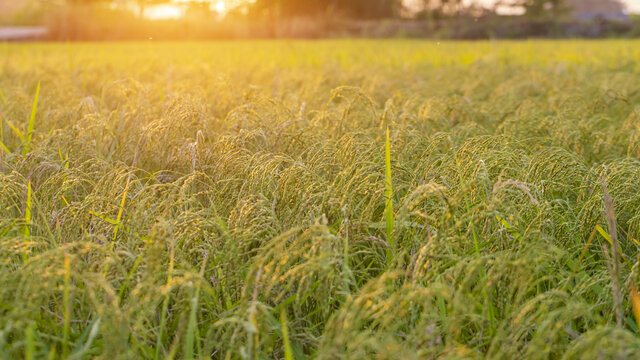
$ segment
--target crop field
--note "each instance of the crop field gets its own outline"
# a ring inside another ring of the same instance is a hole
[[[328,40],[189,43],[118,43],[0,44],[0,359],[459,359],[640,359],[640,262],[640,41],[429,42],[406,40]]]

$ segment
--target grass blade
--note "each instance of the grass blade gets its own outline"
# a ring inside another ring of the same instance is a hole
[[[132,175],[130,174],[128,177],[127,182],[125,186],[124,193],[123,193],[119,207],[118,213],[115,221],[116,223],[113,234],[112,242],[115,242],[118,231],[121,224],[121,221],[126,198],[130,184]]]
[[[91,327],[88,327],[85,333],[87,338],[84,344],[80,347],[74,351],[68,359],[69,360],[83,359],[85,355],[90,349],[99,331],[99,327],[101,322],[101,318],[97,318],[97,319],[93,321]]]
[[[17,137],[23,142],[25,141],[25,138],[23,133],[11,122],[7,119],[6,118],[4,119],[7,124],[12,130]]]
[[[386,131],[385,154],[385,197],[386,201],[385,210],[386,234],[388,245],[386,259],[388,266],[393,259],[395,248],[395,243],[393,237],[394,222],[393,205],[393,194],[391,170],[390,142],[389,137],[389,130],[388,127]]]
[[[30,152],[31,142],[35,124],[35,119],[36,115],[39,96],[40,86],[40,82],[38,82],[36,92],[28,125],[27,130],[26,136],[24,140],[23,155],[25,156]]]
[[[171,285],[172,280],[172,276],[174,264],[174,255],[175,251],[172,243],[170,250],[169,265],[167,276],[166,287],[166,291],[162,306],[160,324],[156,338],[155,355],[154,359],[156,360],[160,359],[160,352],[162,347],[162,337],[166,323],[166,315],[168,311],[168,307],[170,298],[170,293],[169,289]]]
[[[281,312],[280,320],[282,329],[282,334],[284,346],[284,356],[285,360],[294,360],[293,352],[291,346],[288,331],[287,321],[285,309],[283,308]]]
[[[109,250],[112,251],[114,247],[119,228],[121,224],[121,221],[126,198],[131,180],[132,174],[130,173],[128,177],[122,197],[119,206],[118,214],[114,223],[105,219],[109,219],[101,217],[96,213],[94,214],[99,217],[104,219],[104,220],[114,224],[114,228],[112,239]],[[103,277],[106,277],[108,270],[108,263],[106,263],[104,267],[104,272]]]
[[[23,227],[23,235],[25,240],[29,242],[29,247],[23,256],[23,260],[27,260],[27,253],[30,252],[31,238],[31,233],[32,211],[32,193],[31,182],[32,181],[28,180],[27,189],[27,196],[24,216],[25,224]]]
[[[31,323],[27,328],[25,332],[25,359],[27,360],[31,360],[35,359],[35,326]]]
[[[196,335],[198,331],[197,326],[197,311],[199,299],[200,283],[198,282],[195,289],[194,294],[191,299],[191,307],[189,317],[189,321],[187,329],[186,337],[184,345],[184,350],[183,359],[193,359],[193,351]],[[204,272],[207,260],[206,254],[200,271],[200,277],[204,276]]]
[[[0,147],[5,153],[10,154],[10,151],[6,145],[1,141],[0,142]]]
[[[623,307],[623,302],[621,290],[620,265],[620,250],[618,245],[617,232],[617,225],[614,210],[614,205],[612,197],[609,195],[606,180],[603,176],[602,182],[603,190],[603,196],[605,211],[605,215],[609,229],[610,245],[610,257],[607,253],[609,248],[605,244],[604,247],[611,278],[615,315],[616,313],[616,323],[619,328],[623,327],[624,312]]]
[[[65,254],[64,263],[64,278],[63,301],[63,309],[64,313],[63,316],[63,358],[67,358],[69,351],[69,338],[71,317],[70,280],[70,264],[71,260],[69,254]]]

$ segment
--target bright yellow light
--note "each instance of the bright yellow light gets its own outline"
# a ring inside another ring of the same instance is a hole
[[[209,3],[209,9],[223,15],[227,12],[227,3],[223,0],[173,0],[173,4],[163,4],[150,6],[145,8],[144,15],[146,18],[154,20],[167,19],[176,19],[184,16],[186,12],[186,7],[189,2]]]
[[[215,5],[214,9],[219,13],[225,13],[226,9],[226,5],[224,1],[220,0],[215,4]]]
[[[182,17],[185,13],[184,8],[179,6],[166,4],[147,7],[149,8],[145,9],[144,16],[149,19],[153,20],[170,19],[174,19]]]

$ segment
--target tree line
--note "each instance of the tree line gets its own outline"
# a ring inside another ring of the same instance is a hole
[[[242,9],[242,15],[256,18],[279,19],[295,17],[334,16],[356,19],[377,19],[407,17],[430,18],[443,18],[482,12],[491,12],[493,9],[483,9],[477,1],[449,0],[252,0],[225,0],[231,5],[238,5],[230,13],[238,15]],[[494,4],[493,11],[499,6],[517,8],[521,10],[524,16],[533,17],[545,17],[561,15],[570,11],[572,3],[588,0],[499,0]],[[141,13],[149,6],[172,2],[169,0],[129,0],[136,4]],[[65,0],[70,4],[79,4],[112,2],[116,0]],[[620,0],[596,0],[603,3],[614,3],[620,6]],[[195,6],[202,6],[202,2],[194,0],[191,3]]]

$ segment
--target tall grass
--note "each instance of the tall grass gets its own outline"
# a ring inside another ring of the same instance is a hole
[[[386,257],[387,265],[391,264],[396,249],[395,246],[395,242],[393,238],[394,219],[393,208],[393,189],[392,185],[391,162],[390,150],[389,131],[388,127],[386,131],[385,154],[385,223],[386,237],[388,244]]]
[[[26,156],[30,151],[31,147],[31,143],[35,125],[35,120],[37,111],[38,101],[40,89],[40,82],[38,82],[34,99],[31,112],[27,126],[27,128],[24,140],[23,149],[23,156]]]
[[[343,40],[308,42],[61,44],[7,44],[0,56],[0,130],[0,358],[138,359],[393,358],[581,359],[634,358],[640,354],[639,310],[640,156],[640,84],[635,41],[578,42],[442,43]]]

